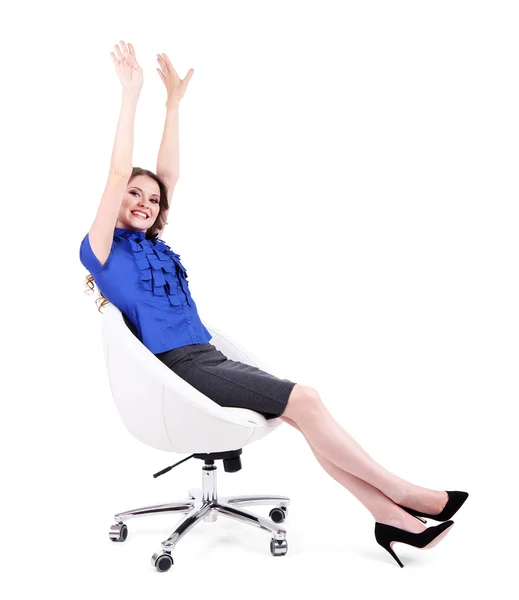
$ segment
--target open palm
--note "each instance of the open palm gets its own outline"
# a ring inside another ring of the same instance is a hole
[[[111,51],[112,59],[116,68],[116,71],[124,90],[129,91],[140,91],[143,84],[143,71],[137,61],[133,46],[129,43],[127,47],[124,41],[120,40],[122,51],[115,44],[116,55]]]
[[[194,71],[193,68],[189,70],[184,79],[180,79],[169,58],[164,53],[161,55],[157,55],[157,59],[162,69],[156,68],[167,90],[167,102],[174,101],[179,101],[183,97]]]

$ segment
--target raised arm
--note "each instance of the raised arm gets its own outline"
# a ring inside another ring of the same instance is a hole
[[[92,250],[102,266],[108,257],[112,246],[114,229],[117,222],[118,215],[132,170],[132,159],[134,139],[134,124],[136,109],[143,81],[142,70],[138,64],[131,43],[128,48],[121,40],[122,52],[115,45],[117,56],[111,53],[119,79],[123,87],[121,108],[111,160],[108,180],[95,217],[89,232],[89,239]]]
[[[112,51],[111,56],[123,89],[123,100],[120,118],[118,124],[115,142],[111,160],[111,171],[118,173],[131,174],[132,168],[132,159],[134,135],[134,123],[136,107],[143,84],[143,72],[137,61],[132,44],[126,45],[121,39],[122,52],[116,44],[115,46],[117,57]]]
[[[179,176],[179,105],[194,71],[190,69],[184,79],[180,79],[166,53],[156,57],[162,69],[157,70],[166,87],[167,92],[166,111],[166,116],[163,135],[158,155],[156,173],[168,185],[168,206],[171,206],[173,192]],[[162,237],[163,228],[159,233],[159,237]],[[166,213],[166,220],[169,210]]]

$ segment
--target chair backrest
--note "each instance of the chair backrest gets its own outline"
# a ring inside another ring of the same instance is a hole
[[[115,305],[109,303],[103,307],[103,323],[102,332],[105,362],[107,369],[111,391],[121,417],[127,429],[141,442],[159,449],[183,453],[215,452],[238,449],[262,437],[284,422],[280,419],[266,419],[259,413],[246,409],[221,406],[194,388],[170,369],[142,344],[132,323]],[[269,370],[241,346],[204,322],[213,337],[210,342],[231,359]]]

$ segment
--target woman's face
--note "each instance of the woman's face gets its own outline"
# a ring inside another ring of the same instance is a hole
[[[150,177],[143,175],[137,175],[129,183],[122,201],[115,227],[119,227],[134,230],[145,231],[151,227],[159,214],[160,190],[158,183]],[[142,218],[145,214],[147,218]]]

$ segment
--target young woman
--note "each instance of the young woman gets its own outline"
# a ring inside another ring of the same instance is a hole
[[[280,418],[301,432],[324,470],[354,495],[374,517],[376,540],[404,567],[392,549],[395,541],[421,548],[432,548],[449,532],[453,524],[452,517],[468,497],[467,492],[434,490],[415,485],[388,471],[373,459],[332,417],[314,388],[276,377],[255,367],[231,360],[209,343],[211,336],[201,321],[187,281],[187,272],[176,254],[161,239],[179,171],[178,108],[194,70],[181,81],[166,54],[157,56],[160,67],[158,72],[167,89],[167,111],[165,127],[157,162],[157,173],[132,167],[134,116],[144,77],[132,45],[121,42],[121,49],[116,45],[112,58],[123,89],[121,110],[108,180],[94,221],[80,248],[80,261],[90,271],[87,282],[92,290],[94,278],[103,299],[101,306],[109,301],[118,307],[136,327],[139,338],[146,347],[178,375],[220,405],[246,408],[259,412],[267,418]],[[427,517],[443,523],[426,529],[421,517]]]

